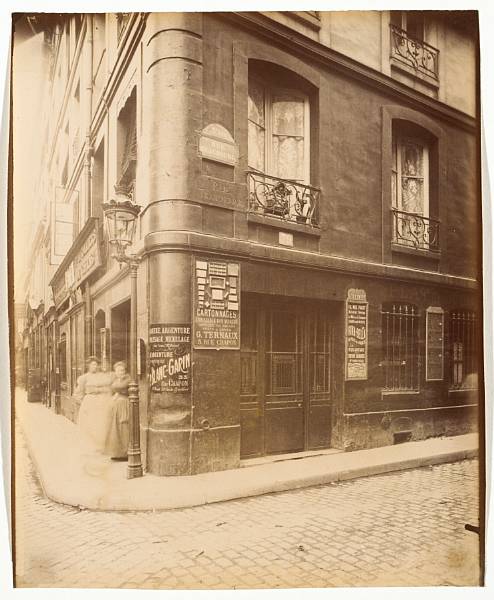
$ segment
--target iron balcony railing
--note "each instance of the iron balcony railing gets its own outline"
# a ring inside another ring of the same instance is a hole
[[[414,213],[409,213],[392,208],[393,220],[393,242],[399,245],[419,249],[434,251],[439,251],[439,241],[440,221]]]
[[[438,66],[439,50],[438,50],[425,42],[409,37],[406,31],[394,25],[390,24],[391,40],[391,57],[396,60],[411,67],[416,71],[438,80]]]
[[[319,226],[319,208],[320,190],[310,185],[291,180],[287,180],[249,170],[247,174],[247,179],[249,199],[249,212],[267,215],[286,221],[311,225],[315,227]]]

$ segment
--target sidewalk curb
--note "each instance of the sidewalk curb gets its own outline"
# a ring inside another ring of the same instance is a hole
[[[16,404],[15,416],[25,438],[27,448],[45,496],[58,503],[84,509],[106,511],[147,511],[185,508],[345,481],[474,458],[478,456],[478,434],[467,434],[454,437],[434,438],[379,448],[349,452],[338,452],[243,466],[232,470],[171,477],[161,477],[147,473],[142,478],[126,479],[126,463],[111,462],[108,457],[96,454],[83,440],[76,425],[67,419],[38,404],[31,404],[21,401]]]
[[[423,453],[417,456],[397,457],[392,461],[388,455],[383,460],[375,454],[378,449],[363,451],[359,458],[367,458],[370,464],[349,466],[357,458],[355,453],[334,454],[330,457],[318,455],[294,461],[287,460],[275,463],[244,467],[232,470],[178,477],[159,477],[148,474],[141,478],[129,480],[125,478],[125,463],[111,463],[105,458],[99,462],[85,462],[69,447],[60,461],[61,451],[46,445],[44,437],[39,434],[38,422],[33,410],[31,415],[20,409],[16,414],[32,461],[36,469],[44,494],[55,502],[84,509],[104,511],[148,511],[186,508],[219,502],[321,485],[470,459],[478,457],[478,449],[472,446],[471,440],[457,440],[464,445],[457,449],[451,448],[451,438],[438,439],[434,440],[436,446],[449,444],[449,449],[439,448],[432,454],[430,445],[425,451],[420,442],[411,442],[407,452]],[[60,442],[64,442],[63,435],[73,435],[72,424],[66,420],[55,423],[55,419],[65,419],[52,413],[42,413],[38,411],[40,420],[51,419],[54,426],[62,426]],[[87,466],[103,470],[92,474]],[[404,452],[392,445],[393,453]],[[346,464],[338,465],[338,460]]]

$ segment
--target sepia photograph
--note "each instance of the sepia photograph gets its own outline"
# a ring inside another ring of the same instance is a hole
[[[416,10],[408,9],[169,12],[18,12],[11,14],[8,235],[11,396],[11,542],[14,588],[100,588],[148,590],[271,590],[279,588],[482,587],[485,582],[486,423],[484,377],[483,235],[479,15],[477,10]]]

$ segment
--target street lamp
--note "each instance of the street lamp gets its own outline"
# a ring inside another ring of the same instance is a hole
[[[131,381],[129,385],[129,439],[127,477],[129,479],[143,476],[140,443],[139,394],[137,379],[137,269],[140,261],[136,255],[127,255],[126,250],[132,243],[135,231],[137,218],[142,208],[131,201],[131,196],[122,188],[115,186],[116,199],[103,204],[103,208],[110,245],[114,248],[113,256],[118,262],[128,264],[130,271],[131,294],[130,343],[130,373]]]

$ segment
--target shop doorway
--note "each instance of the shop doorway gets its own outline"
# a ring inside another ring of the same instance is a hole
[[[110,349],[111,363],[108,368],[112,369],[115,362],[120,361],[124,361],[129,365],[130,355],[130,299],[118,305],[111,310],[111,318]]]
[[[244,301],[241,322],[241,392],[240,403],[241,425],[241,458],[329,448],[331,441],[331,421],[334,402],[334,359],[335,311],[330,303],[311,303],[303,301],[282,302],[264,301]]]

